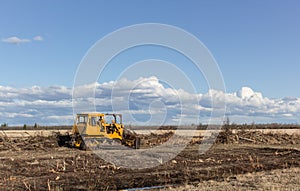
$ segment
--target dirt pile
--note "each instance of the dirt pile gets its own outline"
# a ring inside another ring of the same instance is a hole
[[[49,148],[53,148],[58,147],[57,139],[55,135],[48,137],[37,136],[33,136],[21,138],[16,138],[0,137],[0,151],[13,150],[11,151],[30,150],[45,149]]]
[[[250,143],[259,144],[263,143],[272,144],[300,144],[300,135],[292,134],[294,135],[284,134],[279,134],[267,133],[265,134],[259,131],[244,131],[246,130],[238,131],[234,132],[234,131],[229,130],[227,131],[221,131],[216,140],[216,143],[223,143],[227,144],[238,143]]]
[[[146,147],[153,147],[161,144],[164,143],[170,139],[174,134],[174,132],[170,131],[163,134],[157,134],[151,133],[148,135],[139,135],[139,136],[141,140],[141,147],[145,148]]]

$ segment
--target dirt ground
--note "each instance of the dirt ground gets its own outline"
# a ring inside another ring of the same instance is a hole
[[[200,155],[198,151],[202,137],[195,137],[188,146],[173,159],[154,168],[140,169],[135,170],[118,167],[101,159],[91,151],[87,151],[57,146],[56,136],[45,137],[35,136],[19,138],[0,137],[0,190],[115,190],[128,189],[137,190],[147,187],[152,190],[300,190],[300,159],[300,137],[296,135],[288,135],[284,134],[274,135],[270,134],[266,135],[256,132],[244,131],[236,134],[229,132],[221,133],[212,147],[204,154]],[[143,136],[142,148],[153,147],[162,143],[172,137],[172,132],[165,135],[155,135]],[[173,151],[166,150],[162,152],[168,153]]]
[[[234,176],[229,177],[222,181],[218,181],[214,180],[204,181],[198,184],[194,185],[190,185],[175,187],[171,187],[165,190],[191,191],[196,191],[203,190],[207,191],[226,190],[236,190],[245,191],[252,190],[267,191],[265,190],[280,191],[296,191],[300,190],[300,168],[294,168],[284,169],[280,169],[268,171],[257,172],[251,173],[241,174]]]

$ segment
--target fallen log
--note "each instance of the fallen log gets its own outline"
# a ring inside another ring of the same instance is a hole
[[[255,140],[250,139],[242,137],[239,137],[239,139],[251,142],[255,142]]]

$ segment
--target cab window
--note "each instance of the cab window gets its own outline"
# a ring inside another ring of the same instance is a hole
[[[95,126],[96,126],[97,122],[97,117],[92,117],[91,116],[90,125]]]
[[[82,123],[86,123],[87,121],[87,116],[78,116],[77,119],[77,124]]]

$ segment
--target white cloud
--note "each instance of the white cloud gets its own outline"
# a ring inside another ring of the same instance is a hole
[[[26,43],[30,42],[30,40],[25,38],[23,39],[19,38],[15,36],[11,37],[3,39],[2,38],[2,42],[4,42],[14,44]]]
[[[20,38],[15,36],[11,36],[13,37],[10,37],[2,39],[2,42],[13,44],[16,44],[27,43],[31,42],[31,40],[26,38]],[[36,36],[32,38],[32,40],[37,41],[42,41],[45,39],[41,36]]]
[[[38,41],[43,41],[44,40],[42,36],[35,36],[33,39],[33,40]]]
[[[184,124],[196,123],[195,120],[200,115],[200,122],[206,123],[209,120],[212,110],[221,111],[221,107],[225,102],[227,106],[227,114],[231,121],[239,123],[264,122],[282,122],[299,123],[300,115],[300,99],[288,97],[280,99],[272,99],[264,97],[262,93],[253,91],[250,87],[243,87],[238,92],[226,93],[220,91],[212,90],[204,94],[198,94],[187,92],[181,89],[172,89],[163,86],[155,76],[148,78],[140,78],[136,80],[131,80],[123,79],[116,82],[113,81],[100,84],[96,83],[84,86],[77,89],[79,95],[75,101],[75,105],[81,106],[86,109],[86,105],[91,106],[96,105],[96,111],[124,113],[124,123],[154,125],[168,123],[176,124],[180,118]],[[57,86],[45,87],[35,86],[28,88],[17,88],[6,86],[0,86],[0,123],[6,122],[10,124],[33,124],[36,122],[40,124],[72,124],[72,89],[62,86]],[[85,95],[93,95],[95,88],[95,99]],[[211,102],[212,96],[214,99],[214,108]]]

